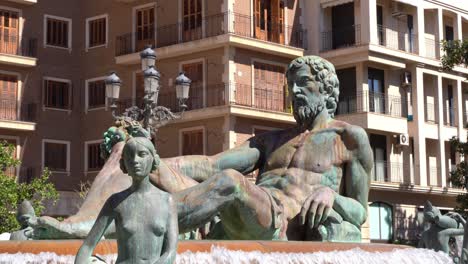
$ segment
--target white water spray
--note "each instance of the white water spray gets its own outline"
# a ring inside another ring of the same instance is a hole
[[[220,247],[212,247],[211,252],[186,252],[177,255],[176,264],[229,264],[233,263],[238,264],[392,264],[396,263],[405,264],[448,264],[453,263],[447,254],[426,249],[398,249],[388,252],[367,252],[357,248],[352,250],[327,252],[305,253],[263,253],[256,251],[249,252],[228,250]],[[21,253],[13,254],[0,254],[0,264],[17,264],[21,263],[36,264],[64,264],[73,263],[75,257],[70,255],[66,256],[59,256],[54,253],[46,252],[38,254]],[[100,256],[109,264],[114,264],[117,256],[115,255]]]

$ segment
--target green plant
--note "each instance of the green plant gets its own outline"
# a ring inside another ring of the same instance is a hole
[[[467,162],[465,159],[468,152],[468,142],[461,142],[458,138],[454,137],[450,140],[451,147],[460,155],[462,161],[458,163],[455,169],[450,172],[450,181],[453,186],[467,189],[468,185],[468,176],[467,178],[468,166]],[[457,196],[457,205],[455,211],[460,214],[466,219],[468,216],[468,194],[464,193]]]
[[[21,183],[17,182],[16,178],[5,173],[7,169],[18,165],[21,163],[13,157],[14,147],[4,142],[0,142],[0,233],[6,232],[10,232],[19,228],[20,226],[16,219],[16,213],[18,204],[25,200],[29,200],[34,207],[36,215],[40,215],[45,208],[44,203],[45,200],[50,200],[54,202],[58,199],[58,193],[56,190],[54,185],[49,180],[50,172],[47,168],[43,171],[41,176],[33,179],[30,183]]]
[[[441,59],[442,66],[444,70],[448,70],[453,69],[453,67],[457,65],[461,65],[468,66],[468,41],[455,40],[447,41],[443,40],[442,43],[442,50],[445,52]]]

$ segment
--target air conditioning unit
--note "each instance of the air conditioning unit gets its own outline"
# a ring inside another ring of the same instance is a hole
[[[401,84],[403,87],[407,87],[411,85],[411,73],[406,71],[402,73],[401,78]]]
[[[407,16],[407,14],[403,12],[402,8],[400,3],[397,2],[393,2],[393,4],[392,17],[399,18],[401,18]]]
[[[397,140],[397,146],[409,146],[409,135],[405,133],[398,135]]]

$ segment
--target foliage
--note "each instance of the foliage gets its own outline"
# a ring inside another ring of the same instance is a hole
[[[25,199],[30,201],[34,208],[36,215],[40,215],[45,208],[43,204],[44,200],[50,200],[54,202],[58,199],[58,193],[56,190],[54,185],[49,181],[50,171],[46,168],[40,177],[34,179],[29,183],[21,183],[17,182],[16,178],[6,173],[7,168],[18,166],[20,162],[13,158],[14,149],[13,145],[9,145],[5,142],[0,142],[0,233],[13,231],[18,229],[20,226],[16,219],[17,206]]]
[[[462,161],[458,164],[455,169],[451,171],[450,176],[450,180],[453,186],[467,189],[468,185],[468,176],[467,178],[468,166],[467,162],[464,158],[468,152],[468,142],[461,142],[458,138],[454,137],[450,141],[451,146],[460,156]],[[457,205],[455,211],[461,214],[464,218],[468,218],[468,193],[457,196]]]
[[[457,65],[461,65],[468,66],[468,41],[455,40],[449,41],[442,41],[442,50],[445,52],[441,59],[442,67],[446,70],[454,69],[452,68]]]
[[[89,181],[85,181],[87,182],[80,182],[79,186],[79,190],[74,191],[79,195],[80,199],[82,203],[86,198],[91,188],[92,183]],[[81,205],[82,204],[78,204],[77,207],[77,209],[80,209]]]

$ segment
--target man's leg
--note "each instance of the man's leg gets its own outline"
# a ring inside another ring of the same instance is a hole
[[[174,197],[178,204],[179,230],[182,233],[196,228],[204,224],[220,213],[222,225],[226,234],[232,239],[272,239],[275,230],[272,224],[272,202],[267,192],[260,187],[249,181],[240,173],[234,170],[226,170],[213,176],[201,183],[190,188],[174,194]]]

